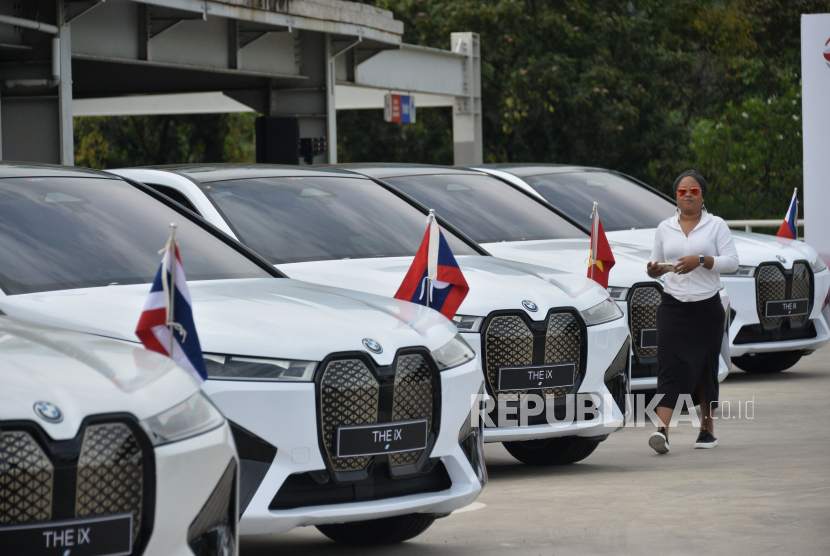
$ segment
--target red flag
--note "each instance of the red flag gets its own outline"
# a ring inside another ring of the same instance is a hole
[[[435,219],[434,212],[430,211],[427,230],[412,264],[394,298],[426,306],[438,311],[451,320],[469,291],[469,287]]]
[[[587,276],[601,285],[607,289],[611,269],[615,263],[614,257],[603,228],[598,214],[597,203],[594,203],[594,209],[592,215],[591,250],[589,256],[589,266]]]

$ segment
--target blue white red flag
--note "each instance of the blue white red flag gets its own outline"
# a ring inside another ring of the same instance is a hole
[[[198,336],[193,318],[191,299],[176,240],[175,241],[175,227],[163,252],[163,259],[152,286],[136,329],[136,334],[146,348],[169,357],[192,374],[195,379],[201,383],[207,379],[207,373]]]
[[[797,230],[798,224],[797,217],[798,211],[797,188],[795,188],[790,205],[784,220],[776,235],[780,237],[793,240],[797,239]]]
[[[394,298],[426,306],[438,311],[451,320],[469,291],[469,287],[446,240],[440,230],[432,210],[427,219],[428,227],[414,260]]]

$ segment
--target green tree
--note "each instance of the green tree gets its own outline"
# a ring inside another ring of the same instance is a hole
[[[699,120],[693,132],[691,145],[697,167],[711,184],[711,194],[706,204],[716,213],[725,218],[768,218],[782,215],[795,187],[800,187],[802,182],[802,154],[800,85],[790,79],[783,95],[765,99],[751,98],[739,103],[728,103],[720,118]]]
[[[75,161],[77,165],[103,169],[120,167],[185,163],[255,162],[254,123],[255,113],[228,114],[141,116],[95,117],[74,118],[75,144]]]

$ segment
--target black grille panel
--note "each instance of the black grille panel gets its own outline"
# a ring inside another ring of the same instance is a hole
[[[394,386],[394,394],[392,420],[397,421],[424,419],[428,421],[427,431],[432,429],[433,402],[432,373],[427,363],[421,355],[414,354],[398,357]],[[389,459],[391,466],[414,464],[422,454],[423,450],[390,454]]]
[[[523,318],[517,315],[499,315],[491,317],[487,323],[483,332],[485,373],[490,390],[498,401],[519,401],[528,391],[501,392],[498,388],[499,371],[501,367],[511,367],[538,364],[551,364],[574,363],[577,370],[575,384],[579,384],[582,365],[582,331],[574,315],[569,312],[554,312],[548,315],[543,329],[530,326]],[[573,388],[545,388],[540,393],[547,399],[563,398]],[[534,358],[534,339],[543,339],[543,349],[539,355]]]
[[[633,350],[638,359],[657,357],[657,347],[643,348],[640,341],[643,329],[656,329],[657,311],[661,302],[662,293],[658,286],[636,286],[632,288],[628,303],[628,311],[629,325],[633,340]]]
[[[364,470],[371,460],[371,457],[355,457],[343,458],[337,457],[337,431],[340,426],[370,424],[378,422],[379,397],[379,383],[365,363],[356,359],[331,362],[327,365],[323,375],[320,390],[321,421],[323,441],[332,468],[338,472]]]
[[[320,416],[320,442],[327,468],[334,480],[348,482],[365,480],[372,467],[380,462],[387,463],[393,475],[411,474],[422,468],[426,460],[425,451],[429,451],[434,441],[440,414],[440,386],[439,373],[427,351],[422,348],[407,348],[399,352],[391,366],[377,366],[372,358],[360,352],[336,354],[322,364],[322,371],[317,377]],[[414,420],[426,419],[428,433],[427,448],[394,454],[337,458],[337,440],[339,427]]]
[[[800,261],[794,263],[792,269],[788,271],[776,263],[770,263],[759,266],[756,276],[756,289],[757,311],[762,328],[768,331],[787,326],[792,329],[806,327],[809,321],[809,313],[812,309],[813,304],[811,279],[812,275],[807,263]],[[793,300],[795,299],[808,299],[808,314],[788,317],[766,317],[766,301]]]
[[[85,517],[131,513],[133,517],[133,535],[134,541],[140,531],[142,511],[143,479],[142,453],[137,440],[128,427],[122,423],[93,425],[86,429],[78,463],[75,504],[75,517]]]
[[[52,515],[54,468],[52,464],[36,441],[27,432],[2,432],[0,436],[0,525],[7,525],[49,521]]]
[[[134,417],[127,414],[89,416],[81,425],[75,438],[55,441],[37,424],[30,421],[0,421],[0,525],[39,523],[130,513],[133,518],[133,555],[142,554],[152,532],[155,500],[155,465],[152,445]]]

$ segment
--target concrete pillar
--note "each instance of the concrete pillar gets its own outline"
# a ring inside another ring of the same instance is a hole
[[[332,38],[330,34],[326,34],[326,90],[327,148],[327,160],[329,164],[337,164],[337,126],[336,121],[335,88],[336,78],[335,67],[336,57],[332,51]]]
[[[60,81],[58,85],[58,102],[60,145],[59,149],[60,164],[74,166],[74,144],[72,100],[71,44],[70,29],[69,24],[63,23],[59,26],[60,50]],[[59,21],[63,22],[62,13]],[[63,1],[59,4],[63,7]]]
[[[481,103],[481,88],[480,47],[478,34],[470,32],[451,33],[451,47],[452,51],[466,56],[463,72],[464,76],[464,96],[456,96],[453,112],[454,165],[470,165],[483,163],[483,145]]]

